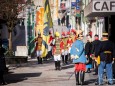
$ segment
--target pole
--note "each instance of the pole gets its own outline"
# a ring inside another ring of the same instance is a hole
[[[28,53],[30,56],[30,27],[31,23],[30,16],[31,16],[30,11],[30,6],[28,9],[28,21],[27,22],[28,26],[27,30],[28,28]]]
[[[26,42],[26,46],[28,46],[28,32],[27,25],[28,27],[27,21],[27,17],[28,17],[26,13],[26,18],[24,22],[25,22],[25,36],[26,34],[25,38]]]
[[[71,80],[69,79],[73,76],[74,72],[69,76],[68,80]]]

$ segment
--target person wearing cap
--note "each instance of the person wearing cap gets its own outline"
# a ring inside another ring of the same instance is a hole
[[[86,68],[86,60],[85,53],[84,44],[82,40],[83,40],[83,35],[79,34],[81,35],[78,35],[78,39],[72,44],[71,51],[70,52],[72,60],[73,58],[73,62],[75,65],[75,73],[76,81],[76,85],[80,85],[79,84],[83,85],[84,81],[84,79]]]
[[[55,38],[53,40],[53,48],[52,53],[54,56],[55,66],[55,70],[61,70],[61,56],[60,45],[60,41],[61,41],[59,37],[60,36],[59,32],[56,31],[55,34]]]
[[[42,44],[43,38],[42,40],[41,33],[39,31],[38,34],[37,38],[34,39],[34,41],[36,44],[35,51],[36,49],[37,56],[38,64],[42,64],[42,56],[41,58],[42,52]]]
[[[114,53],[115,55],[115,47],[114,43],[108,40],[108,33],[103,33],[102,35],[102,39],[101,43],[100,43],[98,48],[95,53],[95,55],[96,59],[99,55],[100,57],[100,64],[98,66],[98,82],[94,84],[98,85],[102,85],[103,83],[103,77],[104,70],[105,68],[107,77],[108,83],[108,85],[113,85],[113,81],[112,70],[112,63],[114,57],[115,57]]]

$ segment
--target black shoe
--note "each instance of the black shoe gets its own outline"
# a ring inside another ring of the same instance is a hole
[[[80,85],[83,85],[83,82],[81,82]]]
[[[61,67],[56,68],[60,71],[61,69]]]
[[[68,62],[66,62],[66,65],[68,65]]]
[[[81,85],[78,83],[76,83],[76,85]]]
[[[99,75],[96,73],[92,74],[95,75]]]
[[[88,73],[88,71],[84,72],[87,73]]]
[[[7,83],[5,82],[3,82],[2,85],[7,85]]]
[[[66,64],[64,63],[61,65],[64,66]]]
[[[99,85],[99,83],[97,82],[95,82],[95,85]]]
[[[113,85],[113,83],[109,83],[108,81],[108,85]]]
[[[55,68],[56,71],[58,68]]]
[[[96,82],[95,85],[104,85],[102,84],[98,84],[100,83]]]
[[[91,73],[91,71],[87,71],[84,73]]]

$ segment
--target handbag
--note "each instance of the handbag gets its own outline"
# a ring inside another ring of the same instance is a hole
[[[88,62],[90,62],[88,56],[86,60],[86,65],[90,63]]]
[[[100,56],[98,56],[96,60],[98,66],[100,63]]]

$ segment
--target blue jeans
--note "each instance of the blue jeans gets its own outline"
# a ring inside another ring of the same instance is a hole
[[[113,84],[113,80],[111,79],[113,79],[112,70],[112,63],[105,64],[107,63],[103,61],[101,61],[99,66],[98,67],[98,80],[99,84],[103,84],[103,78],[104,68],[106,71],[107,79],[109,83]]]

